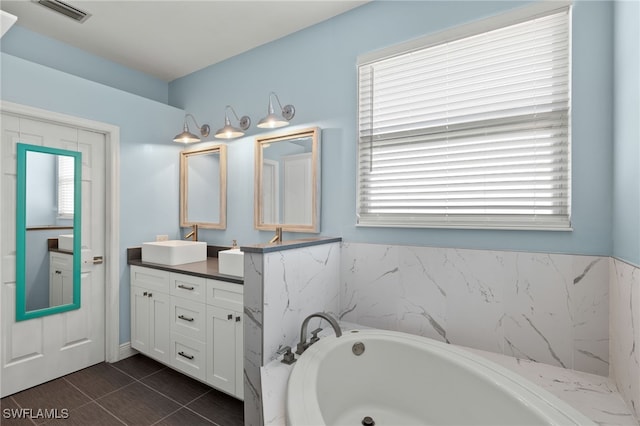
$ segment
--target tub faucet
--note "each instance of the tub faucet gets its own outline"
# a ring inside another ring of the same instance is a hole
[[[193,224],[191,228],[192,228],[191,232],[190,232],[184,236],[184,239],[188,239],[191,238],[193,242],[194,241],[198,241],[198,226],[197,224]]]
[[[336,337],[340,337],[342,333],[341,329],[337,321],[330,315],[326,313],[322,312],[318,312],[312,314],[305,318],[301,326],[300,341],[297,345],[296,353],[300,355],[312,344],[320,339],[316,337],[319,330],[314,330],[314,336],[309,343],[306,342],[306,338],[308,323],[312,318],[316,317],[324,319],[329,322],[334,331]]]

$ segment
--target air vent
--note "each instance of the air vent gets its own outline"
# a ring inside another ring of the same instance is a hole
[[[92,15],[88,13],[70,5],[61,1],[57,0],[32,0],[32,1],[50,9],[56,12],[72,19],[76,21],[81,23],[88,19]]]

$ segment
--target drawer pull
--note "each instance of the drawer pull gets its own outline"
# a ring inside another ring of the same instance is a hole
[[[179,315],[178,318],[189,322],[193,322],[194,320],[194,318],[183,316],[185,315]]]
[[[186,354],[182,351],[178,353],[178,355],[179,355],[190,360],[193,360],[195,356]]]
[[[228,314],[227,319],[229,320],[233,319],[233,315],[232,314]]]
[[[194,287],[192,286],[188,286],[181,284],[179,284],[178,287],[179,288],[192,291],[193,289],[194,291]]]

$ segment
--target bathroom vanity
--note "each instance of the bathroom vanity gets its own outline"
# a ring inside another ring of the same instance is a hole
[[[147,263],[129,254],[131,281],[131,346],[140,352],[173,368],[238,398],[243,400],[243,278],[219,274],[216,257],[209,257],[206,261],[170,266]]]

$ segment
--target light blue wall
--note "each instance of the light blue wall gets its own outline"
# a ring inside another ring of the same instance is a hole
[[[100,83],[167,104],[168,96],[168,83],[138,71],[134,70],[58,41],[44,36],[29,30],[18,23],[11,28],[2,38],[0,45],[0,51],[18,57]]]
[[[341,236],[348,241],[488,249],[498,249],[607,255],[612,251],[612,212],[613,2],[579,1],[575,3],[573,18],[573,135],[573,232],[544,232],[371,228],[356,228],[356,59],[358,55],[521,6],[523,2],[438,1],[418,2],[377,1],[172,82],[169,86],[169,102],[204,118],[213,120],[212,128],[222,127],[225,103],[233,105],[240,115],[248,114],[255,123],[265,115],[269,91],[275,91],[283,103],[293,103],[297,109],[293,127],[321,126],[322,130],[322,235]],[[259,133],[254,125],[245,136],[229,143],[228,230],[203,232],[202,237],[211,242],[226,244],[237,238],[239,245],[269,240],[271,234],[253,230],[253,139]]]
[[[575,4],[573,24],[574,111],[573,118],[573,221],[575,229],[572,233],[355,228],[356,101],[356,59],[357,55],[525,4],[521,2],[384,2],[379,0],[325,22],[170,83],[168,97],[171,104],[195,114],[199,122],[208,122],[214,130],[224,124],[224,106],[231,103],[240,115],[249,114],[255,123],[266,114],[269,91],[276,91],[283,103],[294,103],[297,111],[292,128],[322,127],[322,235],[341,236],[347,241],[596,254],[612,254],[613,156],[613,3],[580,1]],[[119,71],[107,82],[99,69],[118,70],[117,66],[15,27],[2,40],[2,51],[25,48],[26,60],[14,52],[1,54],[0,99],[118,125],[121,130],[120,190],[121,200],[120,292],[121,296],[120,342],[129,341],[129,279],[125,256],[126,248],[154,239],[156,234],[168,234],[170,238],[178,238],[178,176],[180,148],[169,139],[180,130],[184,111],[142,97],[161,98],[162,87],[151,78]],[[258,133],[254,124],[245,137],[228,143],[228,226],[226,231],[202,230],[199,235],[210,243],[229,245],[234,238],[242,245],[269,240],[271,233],[253,231],[253,140]],[[627,225],[616,226],[616,249],[624,257],[638,258],[638,206],[634,206],[621,221]],[[617,135],[617,159],[635,155],[627,170],[638,169],[637,128],[627,124],[625,136]],[[637,173],[631,177],[635,184],[627,184],[626,173],[616,178],[616,190],[640,198]],[[626,198],[616,198],[616,219],[627,207]],[[45,43],[53,58],[40,58],[45,54],[31,44]],[[151,87],[148,93],[136,93],[136,86]],[[627,229],[634,228],[635,236],[624,236]],[[618,38],[634,33],[628,27]],[[74,62],[73,69],[64,68]]]
[[[640,1],[615,1],[615,77],[614,134],[615,138],[614,157],[614,226],[613,230],[614,240],[613,256],[640,266]]]
[[[10,55],[2,53],[0,59],[2,68],[0,84],[0,93],[3,100],[116,125],[120,128],[120,293],[120,342],[128,342],[130,337],[129,304],[129,269],[126,263],[126,248],[138,246],[145,241],[154,241],[157,234],[167,234],[172,238],[179,238],[178,219],[179,179],[179,151],[183,147],[174,143],[171,139],[181,128],[184,112],[179,109],[50,68]]]

